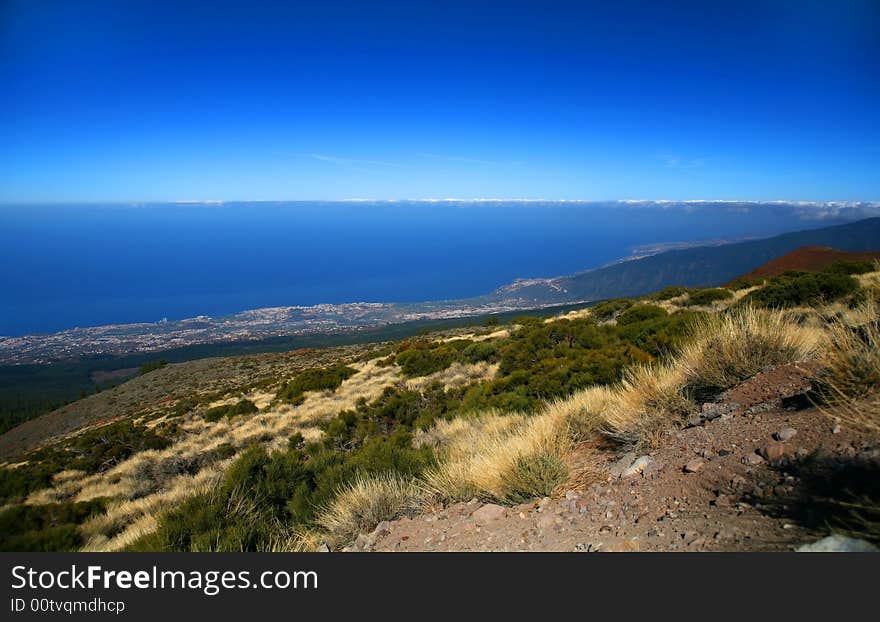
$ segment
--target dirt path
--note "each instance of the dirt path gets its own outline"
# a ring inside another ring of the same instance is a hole
[[[689,427],[668,434],[660,448],[645,456],[612,454],[602,469],[604,480],[579,490],[562,491],[559,498],[547,498],[507,508],[474,500],[382,524],[371,534],[362,536],[347,550],[400,551],[786,551],[829,534],[819,507],[813,502],[829,482],[828,475],[854,464],[869,465],[873,477],[878,471],[880,452],[870,439],[840,426],[810,405],[804,394],[809,387],[808,370],[787,366],[764,372],[724,395],[719,402],[703,405],[702,412],[692,417]]]

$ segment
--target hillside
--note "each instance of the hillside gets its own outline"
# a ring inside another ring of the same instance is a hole
[[[869,465],[876,441],[852,428],[840,429],[818,409],[809,407],[803,397],[811,386],[809,368],[788,364],[760,374],[707,405],[706,417],[666,438],[661,445],[640,456],[634,453],[613,456],[596,465],[589,479],[560,487],[552,495],[507,507],[475,498],[384,523],[349,546],[348,551],[571,551],[594,552],[663,551],[791,551],[825,536],[822,521],[833,517],[828,498],[834,497],[833,486],[844,480],[854,454]],[[578,449],[582,458],[594,453],[588,445]],[[815,458],[811,464],[803,459],[806,455]],[[645,468],[631,468],[641,460]]]
[[[789,274],[743,289],[669,287],[641,299],[615,300],[549,317],[518,317],[508,322],[430,333],[399,341],[167,364],[24,425],[0,437],[0,550],[148,550],[167,551],[428,549],[633,550],[788,550],[837,530],[876,543],[880,521],[880,332],[880,272],[850,275],[845,270],[805,274],[803,287],[790,287]]]
[[[813,271],[823,270],[838,261],[857,262],[872,262],[880,259],[880,251],[855,252],[820,246],[807,246],[778,257],[738,277],[747,280],[758,280],[778,275],[790,270]],[[876,240],[876,246],[880,248],[880,240]]]
[[[856,222],[822,229],[795,232],[765,239],[718,246],[693,248],[668,252],[640,259],[624,262],[569,276],[547,279],[535,279],[506,286],[485,297],[485,301],[501,301],[533,306],[565,302],[597,300],[644,295],[671,285],[694,287],[716,286],[730,281],[780,256],[806,246],[820,246],[853,251],[868,251],[877,249],[880,239],[880,218],[872,218]]]

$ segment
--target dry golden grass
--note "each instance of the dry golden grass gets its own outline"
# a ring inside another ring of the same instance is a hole
[[[663,431],[681,422],[694,407],[693,394],[702,390],[720,391],[731,387],[754,375],[769,365],[778,365],[809,360],[818,356],[827,339],[825,332],[817,327],[800,325],[791,321],[783,312],[742,308],[720,315],[708,316],[695,326],[691,340],[683,346],[679,355],[660,365],[634,367],[627,371],[623,380],[615,389],[602,418],[602,431],[610,437],[625,444],[657,445]]]
[[[690,387],[724,389],[731,387],[756,374],[765,367],[810,360],[819,354],[827,338],[823,330],[797,324],[787,321],[784,313],[777,311],[768,311],[745,307],[725,314],[706,316],[695,328],[693,337],[683,348],[673,364],[683,366]]]
[[[405,386],[410,391],[421,391],[433,384],[439,383],[447,390],[460,387],[474,382],[490,380],[495,377],[499,368],[499,364],[490,364],[486,362],[479,362],[475,364],[464,364],[456,362],[446,369],[425,376],[408,379]]]
[[[135,500],[117,501],[110,504],[106,512],[90,519],[81,526],[81,530],[86,538],[85,551],[114,551],[121,550],[141,537],[150,533],[156,529],[158,515],[186,499],[213,489],[221,479],[223,472],[229,461],[210,466],[193,476],[180,476],[169,482],[164,490]]]
[[[687,370],[675,360],[671,363],[652,366],[638,366],[628,370],[621,384],[615,388],[601,414],[601,429],[604,434],[624,444],[646,443],[653,446],[657,444],[661,431],[683,420],[693,405],[686,394]]]
[[[821,383],[829,404],[826,410],[829,415],[860,429],[880,434],[880,318],[877,305],[870,298],[858,308],[854,318],[862,321],[849,324],[845,319],[832,323],[829,328],[830,336],[829,344],[822,357],[823,369]]]
[[[536,416],[487,414],[475,419],[462,419],[440,424],[417,441],[431,442],[441,455],[441,463],[425,473],[423,485],[430,499],[443,501],[464,500],[475,496],[505,502],[514,502],[548,494],[569,475],[566,459],[577,441],[593,429],[610,395],[606,387],[599,387],[580,392],[568,399],[552,403]]]
[[[632,367],[617,387],[594,387],[550,404],[534,417],[488,413],[481,417],[441,423],[416,437],[416,443],[433,445],[441,457],[440,464],[425,474],[425,487],[433,497],[445,501],[479,497],[508,503],[548,494],[570,475],[567,459],[576,443],[601,434],[627,445],[656,445],[662,432],[682,422],[695,406],[690,394],[697,388],[727,389],[767,367],[815,358],[826,339],[823,331],[787,322],[781,313],[747,308],[708,318],[695,327],[692,338],[680,355],[660,365]]]
[[[288,437],[297,431],[310,440],[316,440],[322,434],[316,424],[344,410],[354,408],[359,399],[374,400],[387,387],[400,381],[398,367],[377,367],[374,361],[351,364],[359,371],[333,392],[310,392],[300,406],[280,405],[249,417],[241,417],[209,423],[196,413],[190,413],[178,419],[181,433],[175,443],[166,449],[140,452],[105,472],[87,476],[80,472],[64,472],[55,477],[52,487],[32,493],[26,501],[30,504],[44,504],[68,500],[77,501],[105,498],[112,500],[106,512],[88,521],[83,527],[88,550],[119,550],[154,528],[157,514],[218,482],[227,461],[220,462],[215,453],[224,443],[240,448],[259,442],[271,450],[286,448]],[[267,395],[253,392],[247,395],[265,402]],[[292,545],[286,540],[276,544],[280,550]],[[182,474],[194,467],[199,469],[195,476]]]
[[[348,485],[340,489],[332,501],[318,513],[317,524],[325,531],[325,541],[333,548],[338,548],[354,540],[359,534],[371,531],[381,522],[399,517],[404,512],[418,507],[422,493],[412,480],[405,479],[395,474],[384,474],[379,476],[365,477],[359,476]]]

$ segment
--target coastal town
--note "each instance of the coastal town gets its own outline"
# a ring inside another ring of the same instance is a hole
[[[357,331],[420,320],[440,320],[528,309],[538,307],[531,301],[515,298],[491,301],[479,299],[418,303],[381,303],[365,302],[260,308],[220,317],[201,316],[179,320],[162,320],[150,323],[118,324],[93,327],[77,327],[55,333],[5,337],[0,336],[0,365],[41,364],[88,355],[119,355],[160,351],[195,345],[239,341],[255,341],[269,338]]]

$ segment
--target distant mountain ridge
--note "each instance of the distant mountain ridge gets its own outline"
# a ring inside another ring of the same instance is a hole
[[[863,220],[827,228],[793,232],[770,238],[723,245],[675,250],[647,257],[622,262],[568,276],[543,279],[522,279],[479,298],[487,303],[519,304],[528,307],[644,295],[671,285],[698,287],[718,286],[792,251],[807,246],[823,246],[849,251],[865,251],[880,250],[880,217]]]
[[[745,274],[740,278],[751,279],[760,279],[778,275],[791,270],[819,271],[838,261],[870,261],[880,260],[880,251],[848,251],[822,246],[806,246],[776,258],[760,266]]]

